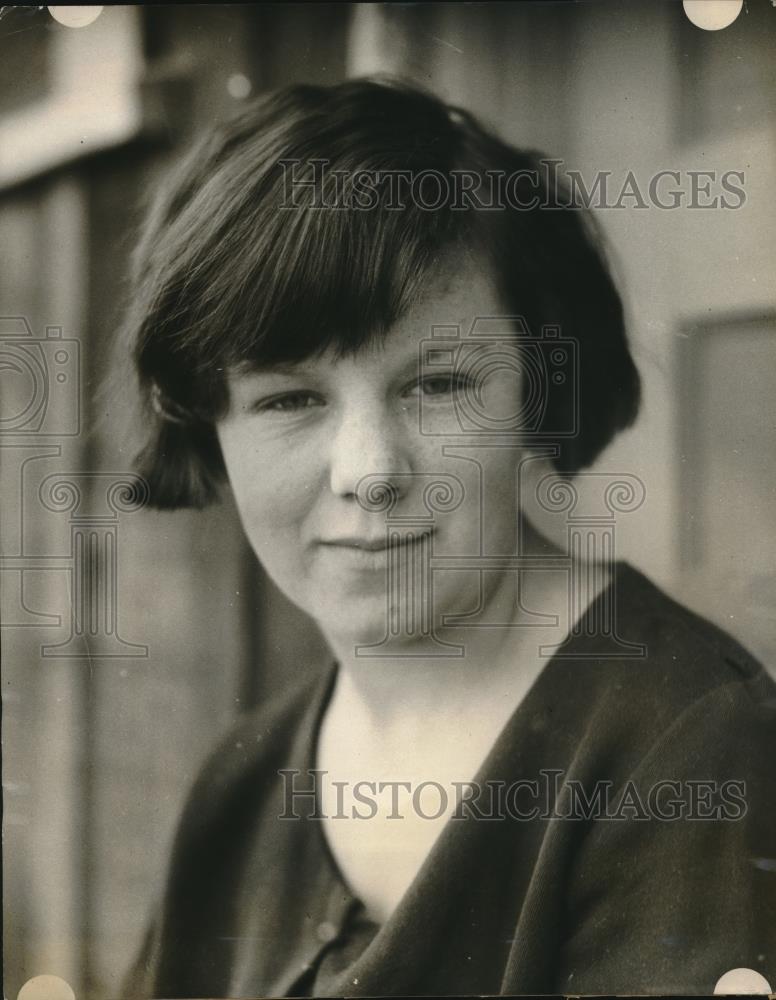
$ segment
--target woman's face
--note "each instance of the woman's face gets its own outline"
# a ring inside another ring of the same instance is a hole
[[[506,314],[487,269],[464,255],[453,257],[428,281],[424,293],[389,332],[383,344],[370,345],[356,356],[336,361],[330,356],[280,367],[230,375],[231,407],[217,429],[233,493],[250,543],[269,576],[292,601],[312,616],[330,639],[355,643],[378,642],[386,633],[389,613],[415,586],[415,599],[429,587],[419,567],[422,546],[435,557],[514,553],[517,528],[516,471],[519,449],[501,436],[500,446],[487,448],[481,432],[518,413],[520,402],[517,347],[508,333],[489,339],[470,336],[474,319]],[[433,615],[467,613],[488,597],[479,589],[497,587],[497,573],[455,567],[453,563],[433,573]],[[376,477],[391,483],[396,502],[389,512],[370,508],[365,489]],[[389,579],[388,565],[396,565],[397,550],[385,547],[387,525],[401,538],[431,532],[430,539],[404,542],[402,578]],[[428,512],[429,485],[441,479],[455,490],[458,502],[454,509]],[[433,327],[451,327],[429,345]],[[498,434],[485,440],[498,444]],[[465,345],[456,356],[450,349]]]

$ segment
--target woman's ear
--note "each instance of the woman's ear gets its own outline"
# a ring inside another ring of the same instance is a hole
[[[553,511],[547,501],[548,495],[552,497],[554,489],[563,489],[569,480],[557,471],[552,461],[552,454],[548,451],[525,449],[522,454],[516,470],[518,503],[520,515],[542,540],[565,551],[567,544],[567,520],[565,512]]]

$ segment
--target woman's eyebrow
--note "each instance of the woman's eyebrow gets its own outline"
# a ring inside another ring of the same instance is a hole
[[[422,355],[417,351],[414,356],[408,358],[400,364],[396,366],[395,374],[400,377],[408,377],[418,373],[422,370],[423,366],[422,361]]]
[[[278,375],[297,376],[314,374],[314,370],[310,367],[298,362],[275,362],[258,364],[245,362],[235,368],[235,373],[239,376],[251,376]]]
[[[417,349],[409,356],[398,361],[389,367],[392,377],[400,379],[427,373],[435,368],[454,367],[456,342],[447,343],[434,341]],[[293,377],[316,377],[322,373],[313,365],[302,362],[279,362],[258,363],[243,362],[235,367],[234,372],[237,377],[270,377],[275,375]]]
[[[425,346],[415,352],[414,356],[408,358],[396,366],[393,373],[395,377],[400,379],[429,374],[438,369],[447,369],[455,366],[454,343],[449,346],[433,343]]]

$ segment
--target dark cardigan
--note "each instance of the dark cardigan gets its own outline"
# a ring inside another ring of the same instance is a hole
[[[476,780],[481,784],[539,778],[547,770],[561,773],[553,792],[555,818],[449,821],[409,890],[384,926],[367,934],[352,955],[354,899],[334,867],[317,820],[278,820],[285,803],[278,770],[313,768],[316,732],[335,677],[316,678],[243,719],[207,762],[189,798],[175,842],[166,894],[122,995],[127,998],[261,996],[307,992],[345,995],[527,993],[711,993],[718,978],[732,967],[752,967],[776,985],[776,683],[732,638],[671,600],[631,566],[618,563],[612,587],[620,636],[648,646],[643,659],[552,658],[498,737]],[[578,790],[589,800],[596,789],[605,790],[607,819],[585,807]],[[671,818],[671,800],[679,800],[699,818]],[[339,979],[324,963],[342,947]],[[534,800],[528,797],[513,802],[526,815]],[[234,978],[247,953],[250,976]],[[567,653],[586,651],[582,640],[573,640]],[[246,912],[251,932],[246,946]]]

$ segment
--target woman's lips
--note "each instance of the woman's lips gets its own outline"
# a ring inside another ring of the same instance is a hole
[[[322,548],[335,557],[359,565],[372,568],[381,568],[386,566],[390,556],[402,551],[409,552],[431,537],[432,531],[424,530],[416,533],[406,532],[401,535],[392,535],[389,540],[385,535],[375,538],[357,538],[353,537],[331,540],[325,540],[320,543]]]
[[[429,529],[418,533],[410,532],[403,535],[393,535],[389,537],[382,535],[372,538],[348,537],[333,539],[322,540],[321,545],[349,548],[370,552],[383,551],[390,547],[401,545],[417,541],[424,537],[430,537],[433,532]]]

